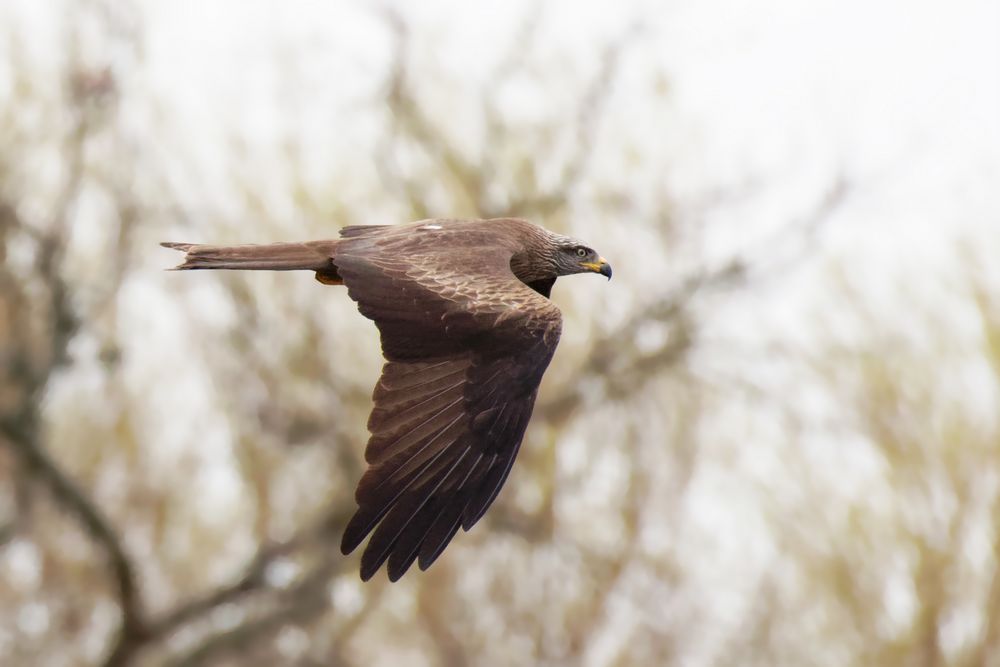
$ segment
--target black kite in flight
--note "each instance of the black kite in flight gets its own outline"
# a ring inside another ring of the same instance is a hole
[[[468,531],[486,512],[506,479],[526,430],[541,379],[560,339],[561,312],[548,298],[556,277],[592,271],[611,278],[611,266],[584,244],[519,219],[473,220],[432,219],[396,226],[353,226],[342,229],[338,240],[262,245],[219,246],[177,243],[161,244],[188,253],[178,269],[312,270],[323,284],[344,284],[362,314],[374,321],[380,332],[385,365],[373,393],[374,406],[368,424],[371,436],[364,453],[368,466],[356,489],[357,510],[344,532],[341,549],[347,555],[372,533],[361,560],[361,578],[367,580],[388,560],[388,577],[395,582],[416,559],[424,570],[438,557],[460,527]]]

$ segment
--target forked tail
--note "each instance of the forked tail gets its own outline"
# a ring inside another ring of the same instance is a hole
[[[185,260],[174,270],[207,269],[268,270],[313,270],[322,282],[340,282],[332,257],[337,241],[313,241],[302,243],[278,243],[262,245],[248,245],[222,246],[167,242],[160,243],[164,247],[186,252]]]

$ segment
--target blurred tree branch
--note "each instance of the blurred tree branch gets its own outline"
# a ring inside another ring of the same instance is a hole
[[[255,644],[269,639],[278,631],[289,624],[303,624],[328,610],[328,596],[327,585],[329,581],[342,565],[342,561],[328,555],[308,573],[302,577],[291,589],[281,592],[277,607],[235,627],[209,636],[190,652],[166,664],[178,667],[194,667],[225,655],[242,654],[252,649]]]
[[[714,271],[700,272],[687,278],[672,292],[652,299],[636,309],[622,324],[596,338],[581,362],[572,373],[572,378],[601,378],[605,384],[607,397],[620,401],[642,389],[648,379],[656,376],[683,356],[693,343],[693,323],[688,312],[695,295],[704,290],[728,288],[740,283],[746,274],[745,266],[741,260],[734,260]],[[561,424],[584,403],[587,395],[580,382],[571,381],[559,394],[540,401],[536,410],[548,419]],[[657,349],[630,355],[622,353],[621,341],[629,339],[637,330],[648,322],[668,323],[673,327],[671,333]]]
[[[60,192],[55,198],[50,220],[44,227],[33,227],[22,219],[13,203],[1,202],[0,234],[5,245],[12,234],[21,233],[33,242],[35,259],[31,276],[13,276],[9,265],[0,266],[0,282],[19,292],[26,283],[37,281],[42,288],[41,297],[12,292],[5,296],[20,327],[13,334],[4,369],[4,382],[21,398],[0,415],[0,430],[5,444],[13,451],[28,477],[46,487],[55,503],[79,523],[81,528],[103,553],[107,561],[121,611],[120,644],[128,644],[141,633],[142,613],[135,571],[118,534],[109,520],[87,493],[72,480],[46,451],[40,407],[42,395],[54,374],[69,363],[68,348],[80,325],[72,304],[69,287],[61,273],[72,207],[82,189],[86,171],[84,148],[91,131],[92,116],[85,107],[88,101],[84,95],[73,110],[73,124],[62,151],[66,155],[67,175]],[[40,321],[44,334],[28,331]]]
[[[540,400],[536,411],[557,423],[562,423],[586,401],[586,389],[580,379],[601,378],[605,385],[605,395],[614,400],[624,400],[644,387],[647,382],[681,359],[697,341],[696,318],[691,312],[697,297],[707,293],[750,287],[757,282],[785,277],[799,263],[810,257],[808,249],[814,247],[819,232],[833,217],[851,193],[850,185],[842,178],[834,182],[807,213],[785,224],[764,242],[755,245],[717,267],[705,267],[681,279],[677,285],[665,293],[657,295],[638,306],[624,322],[596,337],[572,374],[572,379],[559,393]],[[628,353],[621,343],[650,323],[665,324],[671,328],[662,345],[648,351]],[[777,245],[789,246],[793,249],[777,264],[768,264],[767,259]]]
[[[336,552],[335,543],[350,516],[349,508],[343,507],[333,510],[314,524],[302,528],[287,540],[262,545],[254,557],[237,577],[230,582],[219,586],[194,599],[182,603],[149,622],[147,636],[151,639],[157,639],[167,636],[181,626],[200,619],[220,606],[236,602],[240,599],[270,586],[266,576],[270,567],[280,560],[297,556],[312,550],[317,551],[323,564],[317,568],[313,578],[330,567],[330,563],[340,560],[331,554]]]
[[[510,78],[528,69],[525,56],[536,29],[539,14],[529,13],[518,36],[498,65],[482,98],[482,112],[486,125],[485,145],[477,162],[467,158],[448,134],[448,124],[435,119],[424,110],[410,80],[409,61],[409,27],[395,10],[385,9],[382,16],[394,37],[394,55],[386,88],[386,104],[391,116],[391,128],[381,145],[376,164],[383,181],[406,196],[414,218],[419,219],[440,215],[455,216],[465,214],[484,218],[533,216],[547,218],[554,217],[566,208],[573,190],[583,177],[594,149],[596,135],[619,70],[623,53],[637,29],[631,28],[605,48],[599,70],[587,86],[577,106],[577,116],[574,123],[575,147],[564,160],[559,181],[548,190],[542,191],[533,179],[503,203],[493,202],[490,193],[491,186],[498,185],[505,168],[503,147],[513,145],[514,131],[503,120],[496,91]],[[437,211],[425,183],[400,170],[395,154],[399,146],[414,143],[423,154],[435,161],[435,175],[446,174],[457,187],[453,191],[457,198],[448,211]],[[549,157],[531,153],[518,156],[514,169],[528,168],[534,173],[541,171],[537,164]]]
[[[72,124],[61,149],[67,172],[47,219],[31,225],[21,217],[15,202],[0,199],[0,284],[5,285],[0,305],[8,322],[1,356],[0,442],[17,458],[26,478],[45,488],[57,506],[76,522],[105,558],[120,612],[119,626],[109,645],[104,665],[130,665],[138,652],[163,639],[181,627],[201,620],[215,609],[267,588],[266,571],[278,560],[294,556],[311,544],[324,554],[320,565],[291,592],[280,592],[285,602],[284,613],[274,612],[269,623],[279,625],[282,618],[298,615],[300,609],[316,609],[317,581],[329,578],[334,559],[330,536],[347,520],[342,512],[333,512],[315,526],[307,526],[287,541],[263,545],[241,575],[230,582],[153,617],[148,617],[142,600],[136,565],[128,553],[120,533],[96,502],[47,451],[41,406],[43,395],[56,373],[72,363],[68,347],[83,325],[73,302],[72,290],[63,275],[71,219],[80,194],[92,182],[117,192],[119,230],[107,291],[94,307],[97,311],[112,302],[126,272],[131,234],[138,210],[115,177],[92,172],[86,157],[86,146],[101,124],[109,120],[105,112],[118,96],[112,69],[102,70],[96,77],[83,69],[71,71],[67,112]],[[30,274],[19,274],[7,261],[7,243],[16,235],[30,242],[34,258]],[[221,635],[210,638],[188,658],[189,663],[224,651],[228,641]],[[267,616],[252,621],[252,627],[261,631],[268,623]]]

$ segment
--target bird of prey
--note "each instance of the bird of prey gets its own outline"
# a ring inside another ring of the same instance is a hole
[[[365,457],[368,466],[355,491],[357,509],[342,535],[341,552],[351,553],[371,533],[361,559],[361,579],[368,580],[386,561],[389,580],[398,580],[416,560],[422,570],[430,566],[462,526],[467,532],[485,513],[506,480],[528,424],[543,373],[552,358],[561,333],[561,311],[547,298],[557,277],[590,271],[612,278],[609,263],[585,244],[519,219],[430,219],[402,225],[343,227],[339,239],[296,243],[226,246],[173,243],[161,244],[187,253],[179,269],[312,270],[321,283],[345,286],[363,315],[376,322],[386,363],[374,390]]]

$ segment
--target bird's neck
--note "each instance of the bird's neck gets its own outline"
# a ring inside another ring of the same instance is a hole
[[[526,252],[515,253],[511,258],[510,263],[511,270],[520,281],[530,285],[535,282],[553,279],[556,278],[548,267],[548,262],[539,262]]]

